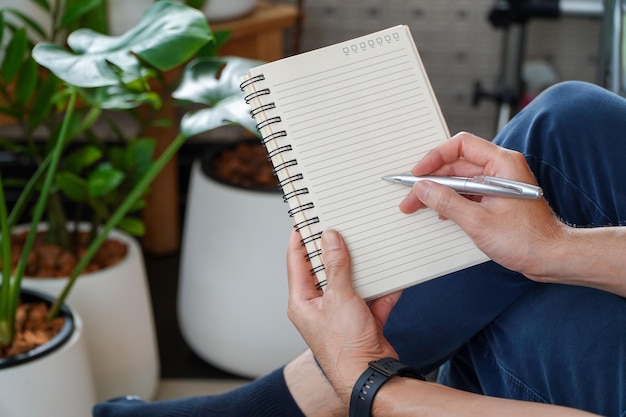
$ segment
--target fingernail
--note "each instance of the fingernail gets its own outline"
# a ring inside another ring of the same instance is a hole
[[[340,238],[338,234],[335,230],[329,229],[322,232],[322,245],[325,250],[331,250],[338,249],[341,245]]]

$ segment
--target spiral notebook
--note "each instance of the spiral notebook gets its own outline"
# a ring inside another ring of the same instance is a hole
[[[241,86],[274,167],[295,226],[299,231],[321,288],[325,288],[326,278],[320,247],[320,235],[327,228],[334,228],[342,234],[351,252],[355,290],[366,300],[486,261],[486,257],[452,221],[441,221],[433,210],[425,209],[411,215],[401,214],[397,205],[410,192],[408,188],[382,181],[381,176],[409,171],[424,154],[449,137],[447,127],[407,26],[397,26],[379,32],[255,67],[243,76]]]

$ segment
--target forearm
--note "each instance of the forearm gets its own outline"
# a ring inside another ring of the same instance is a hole
[[[543,417],[575,417],[592,416],[592,414],[578,410],[546,404],[527,402],[497,398],[474,394],[454,389],[441,385],[405,378],[394,378],[382,387],[375,398],[373,405],[373,417],[400,417],[404,416],[417,417],[428,417],[432,416],[443,417],[499,417],[503,416],[512,417],[534,417],[539,415]]]
[[[536,277],[538,281],[586,286],[603,290],[626,297],[626,227],[573,228],[565,226],[559,240],[553,245],[552,250],[544,250],[542,255],[537,258],[544,264],[545,271],[542,276]]]

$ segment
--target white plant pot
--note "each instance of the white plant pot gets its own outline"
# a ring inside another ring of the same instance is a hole
[[[142,252],[137,241],[128,235],[119,231],[113,231],[110,236],[122,241],[128,245],[127,255],[122,261],[110,268],[87,274],[78,278],[66,302],[80,314],[85,326],[85,335],[93,370],[98,402],[122,395],[134,395],[147,399],[152,399],[157,389],[160,376],[160,367],[153,313]],[[23,288],[32,288],[56,296],[62,291],[67,282],[67,278],[23,278]]]
[[[257,0],[207,0],[204,7],[204,11],[209,21],[220,21],[229,20],[241,17],[249,13],[254,9]]]
[[[43,353],[34,359],[18,360],[15,364],[0,368],[0,416],[21,417],[43,416],[50,417],[83,417],[90,416],[96,397],[83,330],[83,324],[78,314],[72,310],[74,326],[72,333],[63,344],[51,352],[47,352],[49,346],[56,343],[55,339],[38,348]]]
[[[303,340],[286,316],[288,295],[285,254],[288,238],[292,224],[280,194],[245,190],[222,184],[204,174],[198,161],[192,166],[181,253],[181,262],[178,299],[178,317],[183,336],[193,351],[206,361],[222,369],[241,376],[254,378],[265,374],[286,363],[305,349]]]

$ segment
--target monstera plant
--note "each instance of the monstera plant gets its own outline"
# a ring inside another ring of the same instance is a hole
[[[26,262],[37,232],[37,223],[53,217],[45,212],[50,206],[51,197],[63,193],[76,203],[88,202],[99,221],[91,227],[93,236],[69,278],[68,283],[50,310],[50,318],[54,317],[70,292],[74,284],[113,229],[125,223],[131,231],[135,228],[132,220],[126,220],[128,213],[141,207],[141,201],[153,180],[188,137],[222,126],[235,123],[254,129],[239,88],[239,76],[259,62],[237,58],[204,57],[190,62],[185,69],[182,81],[173,96],[182,103],[189,102],[204,103],[206,108],[188,113],[184,118],[179,134],[154,161],[151,157],[152,148],[147,141],[132,139],[106,159],[106,147],[94,146],[71,155],[67,152],[81,134],[89,142],[93,135],[91,129],[97,120],[101,120],[105,110],[129,112],[139,106],[159,106],[165,101],[164,90],[154,91],[151,86],[163,78],[165,72],[186,63],[202,47],[214,39],[203,14],[181,3],[159,0],[146,13],[138,25],[120,37],[111,37],[86,29],[80,29],[70,34],[65,46],[49,42],[38,43],[32,51],[32,62],[39,64],[38,71],[49,71],[53,93],[48,96],[50,108],[56,109],[61,122],[43,147],[44,151],[37,160],[37,170],[24,186],[22,194],[9,214],[4,196],[3,179],[0,175],[0,210],[2,275],[13,279],[3,279],[0,288],[0,345],[10,344],[14,333],[13,326],[21,279],[24,275]],[[30,228],[16,268],[11,267],[10,231],[33,197],[34,202],[30,219]],[[130,177],[132,171],[132,180],[121,193],[118,186]],[[96,200],[109,201],[112,210],[105,209]],[[29,56],[22,65],[33,65]],[[30,102],[33,108],[38,105],[32,96]],[[115,198],[109,193],[116,190]]]

